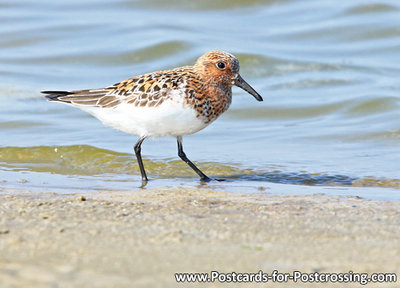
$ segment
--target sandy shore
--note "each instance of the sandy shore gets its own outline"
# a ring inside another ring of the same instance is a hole
[[[295,269],[304,272],[395,272],[400,275],[400,202],[369,201],[353,197],[335,197],[322,195],[280,196],[261,193],[257,195],[243,195],[190,188],[150,189],[131,192],[106,192],[64,195],[0,189],[0,287],[219,287],[244,287],[250,284],[222,284],[217,282],[205,284],[176,284],[174,272],[208,272],[215,270],[222,272],[256,272],[260,270],[270,274],[273,270],[292,273]],[[361,287],[359,284],[296,284],[290,281],[285,284],[254,284],[249,286],[265,287]],[[368,284],[363,287],[398,287],[400,280],[395,284]]]

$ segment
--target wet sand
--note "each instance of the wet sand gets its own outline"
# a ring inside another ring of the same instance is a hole
[[[355,197],[317,195],[284,196],[262,193],[249,195],[183,187],[171,189],[149,189],[130,192],[107,192],[72,194],[41,193],[6,189],[0,189],[0,287],[219,287],[249,287],[249,284],[222,284],[217,282],[205,284],[176,284],[174,276],[175,272],[255,272],[262,270],[268,274],[275,270],[292,273],[295,269],[305,272],[395,272],[400,276],[400,202],[366,200]],[[289,282],[285,284],[251,284],[252,287],[361,287],[359,284],[301,284]],[[398,283],[368,284],[363,287],[398,287]]]

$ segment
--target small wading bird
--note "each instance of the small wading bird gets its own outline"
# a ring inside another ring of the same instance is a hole
[[[179,157],[191,167],[200,177],[203,182],[211,180],[187,158],[183,150],[182,141],[182,136],[192,134],[201,130],[210,124],[229,108],[232,98],[232,86],[236,85],[255,97],[259,101],[264,100],[239,74],[239,62],[236,57],[231,54],[220,51],[210,51],[199,58],[193,66],[186,66],[164,71],[150,73],[134,77],[104,88],[72,91],[42,91],[50,101],[68,104],[81,109],[93,115],[106,125],[131,134],[139,135],[140,138],[134,147],[142,178],[142,187],[146,185],[148,180],[143,164],[141,154],[141,144],[148,137],[174,136],[177,140]]]

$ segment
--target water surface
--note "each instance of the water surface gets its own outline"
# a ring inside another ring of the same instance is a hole
[[[314,1],[286,0],[256,1],[82,1],[72,0],[67,2],[14,0],[0,3],[0,186],[5,187],[66,191],[109,189],[129,189],[140,186],[139,172],[132,148],[138,137],[105,127],[97,120],[77,109],[48,102],[40,95],[39,90],[99,88],[147,72],[192,64],[204,52],[214,49],[230,51],[240,59],[242,76],[265,98],[261,104],[239,88],[234,88],[234,97],[231,109],[203,131],[183,138],[186,154],[210,177],[225,178],[227,182],[211,183],[210,187],[253,191],[279,185],[279,191],[293,191],[293,185],[301,191],[315,191],[311,187],[324,187],[324,192],[334,187],[349,194],[382,199],[396,199],[400,191],[400,121],[400,81],[400,3],[396,1]],[[199,185],[196,175],[178,158],[174,138],[163,138],[144,142],[142,149],[146,168],[154,186]]]

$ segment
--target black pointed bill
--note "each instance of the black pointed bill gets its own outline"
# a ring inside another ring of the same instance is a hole
[[[255,99],[259,101],[263,101],[263,100],[262,96],[255,91],[242,77],[238,74],[236,78],[234,80],[234,84],[239,87],[241,88],[250,94],[255,97]]]

